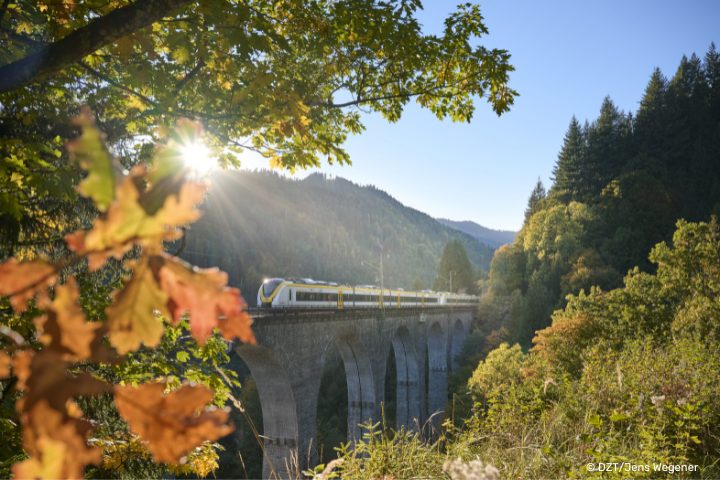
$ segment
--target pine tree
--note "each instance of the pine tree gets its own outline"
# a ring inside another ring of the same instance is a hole
[[[673,133],[668,131],[668,114],[667,110],[668,94],[668,81],[659,69],[655,68],[645,89],[634,123],[634,131],[633,168],[640,169],[656,175],[662,175],[666,167],[666,157],[668,149],[668,142]]]
[[[545,188],[539,177],[537,182],[531,193],[529,198],[527,207],[525,211],[525,221],[526,223],[529,219],[539,208],[542,200],[544,200],[547,196]]]
[[[618,176],[628,158],[631,130],[628,117],[620,112],[609,97],[605,97],[601,106],[600,115],[596,121],[591,124],[587,134],[587,161],[584,174],[586,189],[583,200],[588,201],[596,198],[609,181]]]
[[[709,91],[709,107],[711,112],[715,112],[716,117],[720,111],[720,52],[718,52],[713,41],[710,46],[708,51],[705,56],[705,63],[704,67],[706,79]],[[715,118],[716,122],[719,119]]]
[[[438,269],[438,274],[433,286],[433,290],[438,291],[444,291],[476,293],[475,276],[473,268],[470,262],[465,248],[460,240],[451,240],[445,247]]]
[[[573,116],[565,136],[563,145],[552,173],[554,183],[551,192],[553,196],[563,202],[567,202],[578,199],[583,189],[583,174],[586,151],[586,138],[583,129],[575,116]]]

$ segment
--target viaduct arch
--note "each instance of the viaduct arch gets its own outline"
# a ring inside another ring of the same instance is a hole
[[[385,397],[385,381],[389,351],[394,351],[396,373],[396,427],[417,428],[429,419],[433,428],[440,425],[447,400],[448,374],[454,369],[473,320],[474,307],[426,310],[416,309],[301,311],[252,311],[258,346],[238,345],[234,349],[248,367],[257,385],[263,417],[264,460],[263,477],[292,477],[315,461],[317,403],[325,357],[330,350],[337,349],[343,362],[348,396],[347,441],[359,441],[362,434],[359,424],[380,419],[381,405]]]

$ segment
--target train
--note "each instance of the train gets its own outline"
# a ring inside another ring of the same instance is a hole
[[[263,308],[334,308],[338,309],[349,308],[396,308],[413,307],[430,308],[438,306],[470,306],[479,303],[479,297],[473,295],[425,290],[419,291],[408,291],[401,289],[391,289],[370,285],[351,286],[305,278],[270,278],[264,280],[258,291],[257,306]]]

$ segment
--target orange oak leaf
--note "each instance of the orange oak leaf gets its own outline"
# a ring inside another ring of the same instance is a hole
[[[106,383],[86,373],[81,373],[72,377],[68,372],[69,363],[64,361],[59,353],[46,350],[35,352],[27,350],[16,353],[13,359],[13,370],[18,379],[17,388],[25,392],[23,399],[23,409],[29,409],[42,400],[48,402],[49,406],[59,411],[65,410],[67,401],[73,397],[80,395],[93,395],[106,392],[109,387]]]
[[[113,257],[120,259],[125,253],[131,249],[135,241],[143,238],[150,237],[159,241],[164,230],[163,226],[155,219],[147,215],[138,202],[139,194],[136,180],[140,179],[145,172],[145,168],[137,166],[121,181],[116,185],[115,199],[109,206],[105,214],[95,220],[92,227],[89,231],[78,231],[65,236],[69,248],[79,255],[88,255],[90,270],[94,270],[102,266],[106,258]]]
[[[55,299],[46,306],[47,314],[35,321],[40,333],[40,340],[49,350],[58,352],[64,360],[85,360],[91,358],[93,351],[93,346],[97,344],[98,336],[102,334],[102,324],[87,322],[78,301],[80,292],[72,276],[66,283],[55,288]]]
[[[161,208],[154,216],[161,219],[163,223],[169,226],[180,226],[195,222],[201,215],[200,211],[195,207],[203,200],[207,188],[205,184],[200,182],[184,182],[176,195],[169,195]]]
[[[37,402],[32,408],[21,410],[20,416],[23,427],[23,446],[30,458],[24,462],[14,465],[13,470],[16,478],[46,478],[50,479],[65,478],[82,479],[85,465],[99,463],[102,454],[101,449],[87,446],[87,439],[92,427],[90,423],[75,416],[66,410],[56,410],[46,401]],[[73,410],[79,410],[75,406]]]
[[[165,383],[148,383],[138,387],[115,386],[115,403],[120,414],[128,423],[131,430],[147,442],[147,446],[156,462],[177,463],[191,450],[206,441],[213,441],[230,433],[234,429],[226,424],[228,415],[226,410],[206,408],[213,398],[213,392],[206,387],[185,385],[175,391],[165,394]]]
[[[144,256],[138,262],[131,262],[130,266],[134,271],[133,276],[115,298],[113,304],[108,307],[106,311],[108,319],[106,325],[109,331],[108,337],[112,346],[121,354],[138,349],[141,344],[151,347],[155,346],[160,342],[164,329],[161,316],[169,317],[166,307],[168,296],[157,284],[154,273],[148,262],[148,258]]]
[[[66,478],[67,471],[64,467],[68,448],[64,442],[45,437],[40,437],[37,442],[37,450],[40,452],[38,456],[31,457],[24,461],[14,465],[12,469],[15,478],[24,479],[36,478],[45,479]]]
[[[101,267],[107,258],[112,257],[119,259],[137,243],[153,251],[162,251],[162,241],[177,239],[180,235],[176,228],[199,219],[200,213],[196,206],[202,201],[206,187],[201,182],[183,182],[176,192],[168,192],[162,200],[162,206],[151,216],[143,205],[142,196],[153,192],[141,192],[138,188],[147,173],[145,167],[135,166],[129,175],[120,181],[116,187],[115,199],[109,206],[105,214],[95,220],[92,228],[88,231],[78,231],[68,234],[65,238],[69,248],[79,255],[87,255],[90,270],[95,270]]]
[[[27,350],[19,352],[13,357],[13,370],[18,379],[17,387],[25,393],[16,404],[22,426],[23,446],[31,459],[14,466],[15,478],[37,477],[44,474],[48,478],[82,478],[84,466],[89,463],[98,463],[101,453],[99,449],[87,447],[87,438],[92,425],[79,417],[80,410],[72,400],[75,396],[100,394],[109,391],[110,386],[86,373],[73,376],[68,373],[69,363],[64,361],[59,353],[45,349],[38,352]]]
[[[247,343],[256,343],[251,327],[252,320],[244,309],[246,305],[242,298],[238,289],[227,287],[227,274],[215,268],[211,269],[191,268],[177,259],[166,256],[162,259],[162,266],[159,270],[160,283],[164,291],[168,293],[170,300],[168,305],[173,316],[174,321],[178,323],[184,314],[189,314],[191,332],[198,342],[204,343],[211,334],[214,328],[218,327],[226,339],[237,337]]]
[[[9,296],[11,304],[16,311],[21,311],[25,310],[28,301],[36,295],[45,296],[47,287],[55,281],[56,277],[56,271],[54,266],[43,260],[37,260],[26,262],[19,262],[13,258],[1,264],[0,265],[0,296]]]

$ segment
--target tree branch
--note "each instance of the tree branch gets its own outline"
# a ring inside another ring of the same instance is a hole
[[[98,49],[159,20],[174,10],[193,0],[139,0],[132,4],[119,8],[102,17],[95,19],[61,39],[19,60],[0,67],[0,93],[7,92],[36,81],[42,80],[85,57]]]
[[[195,75],[206,65],[203,59],[200,59],[196,66],[176,84],[175,89],[175,94],[178,94],[187,83],[192,80]]]

